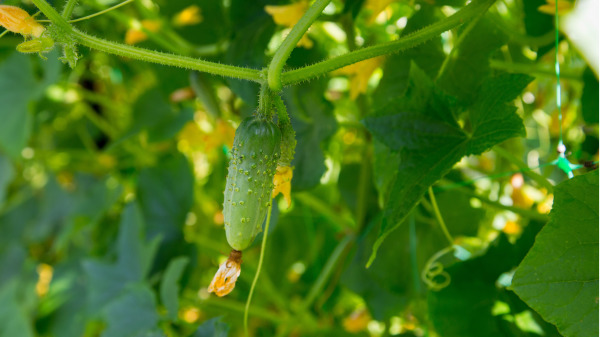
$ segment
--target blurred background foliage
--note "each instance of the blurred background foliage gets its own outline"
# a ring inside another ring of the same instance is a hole
[[[553,16],[543,12],[543,0],[499,0],[482,19],[404,52],[362,62],[300,85],[286,88],[283,94],[297,137],[291,208],[280,197],[276,199],[263,271],[250,310],[250,331],[257,336],[558,336],[556,321],[530,302],[526,303],[509,288],[514,272],[548,219],[554,195],[551,186],[567,179],[565,173],[548,163],[555,159],[560,127],[555,101]],[[44,59],[14,52],[22,37],[9,34],[0,40],[0,337],[61,336],[242,336],[242,312],[258,260],[260,238],[244,253],[241,277],[234,292],[222,299],[208,294],[206,288],[229,250],[223,231],[222,198],[229,151],[238,123],[256,109],[259,85],[130,60],[80,48],[81,58],[73,70],[59,61],[57,49]],[[147,48],[262,69],[308,3],[271,0],[140,0],[76,26],[90,34]],[[297,68],[365,46],[397,39],[455,13],[466,1],[334,0],[292,53],[286,67]],[[578,51],[573,32],[564,27],[558,50],[562,69],[562,132],[571,163],[598,161],[598,61]],[[398,106],[437,112],[431,132],[393,118]],[[510,130],[498,136],[486,136],[458,150],[446,141],[452,132],[498,130],[503,125]],[[371,267],[365,268],[374,242],[401,211],[407,220],[388,235]],[[111,0],[80,0],[73,17],[80,17],[118,3]],[[438,207],[456,248],[453,255],[435,212]],[[421,182],[423,191],[414,193],[397,185],[401,180]],[[554,223],[577,222],[578,207]],[[575,334],[558,327],[564,335],[582,336],[597,329],[597,302],[595,326]],[[596,188],[581,198],[597,195],[597,181],[592,172],[584,177]],[[428,276],[432,256],[439,256],[440,269]],[[3,4],[18,5],[34,14],[31,3],[6,0]],[[581,267],[597,271],[597,253]],[[423,194],[427,187],[443,176],[433,188],[435,199]],[[444,118],[457,124],[451,128],[434,124]],[[436,161],[441,152],[451,152],[456,158]],[[565,17],[576,3],[562,1]],[[575,192],[588,185],[577,180]]]

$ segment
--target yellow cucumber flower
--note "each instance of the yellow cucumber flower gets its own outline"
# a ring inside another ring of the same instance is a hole
[[[538,7],[538,11],[546,14],[553,15],[555,14],[556,9],[556,5],[557,5],[555,0],[546,0],[546,4],[542,5]],[[564,0],[558,0],[558,14],[561,15],[566,13],[570,11],[573,5],[569,2]]]
[[[273,179],[274,187],[272,194],[272,198],[276,197],[280,193],[282,194],[286,201],[289,209],[291,202],[291,182],[293,175],[293,168],[289,166],[277,166],[276,173]]]
[[[373,22],[374,22],[378,15],[388,7],[391,3],[395,1],[396,0],[367,0],[364,6],[365,9],[370,11],[371,15],[367,21],[369,24]]]
[[[384,56],[373,58],[349,65],[333,72],[334,75],[348,75],[350,79],[350,96],[353,100],[357,98],[359,94],[367,92],[368,82],[373,73],[384,61]]]
[[[25,11],[18,7],[6,5],[0,5],[0,25],[12,32],[24,35],[28,37],[31,36],[38,38],[41,36],[45,29],[42,25],[37,22]]]
[[[158,20],[142,20],[140,24],[136,25],[127,30],[125,38],[125,43],[132,45],[144,41],[148,38],[147,34],[142,30],[142,27],[147,30],[151,32],[157,32],[161,26],[161,22]]]
[[[173,23],[175,26],[179,26],[194,25],[202,22],[203,18],[201,14],[201,8],[196,5],[192,5],[187,7],[175,15],[173,19]]]
[[[289,5],[275,6],[269,5],[265,6],[265,10],[273,19],[276,24],[290,28],[291,28],[297,23],[307,10],[309,6],[309,1],[303,0]],[[309,49],[313,47],[313,41],[308,38],[307,34],[304,34],[297,44],[297,46]]]

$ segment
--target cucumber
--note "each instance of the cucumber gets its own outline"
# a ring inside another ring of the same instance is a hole
[[[262,230],[262,225],[271,202],[271,192],[273,188],[273,179],[280,155],[281,133],[277,125],[265,118],[252,116],[243,120],[236,131],[230,159],[224,195],[223,215],[227,241],[234,250],[241,251],[248,247]]]

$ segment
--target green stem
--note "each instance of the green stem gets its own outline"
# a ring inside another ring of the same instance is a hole
[[[436,200],[432,187],[430,186],[428,190],[429,195],[435,216],[444,234],[450,245],[451,247],[454,243],[454,240],[450,234],[447,228],[440,211],[438,206]]]
[[[63,9],[62,16],[64,19],[68,20],[71,16],[74,9],[77,3],[77,0],[68,0]]]
[[[489,16],[489,17],[495,25],[513,41],[520,44],[533,47],[540,47],[548,45],[554,41],[554,32],[552,31],[540,36],[530,36],[526,34],[520,33],[516,27],[509,27],[506,23],[498,14],[494,14]]]
[[[502,70],[510,72],[515,72],[528,74],[542,76],[549,76],[554,77],[555,73],[554,69],[543,67],[536,64],[531,64],[508,62],[497,60],[490,60],[490,67],[496,69]],[[569,79],[571,80],[582,81],[581,75],[573,71],[561,72],[561,78]]]
[[[270,221],[272,206],[272,200],[269,205],[267,213],[267,217],[265,226],[264,233],[261,245],[261,251],[257,268],[249,293],[245,307],[243,323],[244,327],[245,336],[249,336],[248,331],[248,313],[253,293],[257,283],[260,274],[265,253],[267,240],[269,229]]]
[[[266,83],[263,83],[260,90],[258,112],[260,117],[266,118],[270,121],[272,118],[272,98],[273,94]]]
[[[99,50],[104,52],[138,60],[172,66],[201,71],[213,74],[258,82],[262,82],[261,74],[258,70],[222,64],[200,60],[189,57],[179,56],[145,49],[108,41],[84,33],[74,28],[51,6],[44,0],[32,0],[35,5],[58,27],[62,30],[64,34],[69,34],[79,43],[90,48]]]
[[[284,66],[292,51],[310,26],[322,12],[331,0],[316,0],[314,3],[294,26],[288,36],[284,40],[277,50],[268,68],[268,75],[267,77],[269,86],[273,91],[277,92],[282,89],[282,81],[281,74]]]
[[[494,0],[475,0],[451,16],[444,19],[414,33],[406,36],[397,40],[361,49],[327,60],[302,68],[285,72],[281,76],[282,85],[288,85],[304,81],[357,62],[383,55],[394,53],[411,48],[433,38],[446,31],[461,25],[486,12],[489,7],[496,1]]]
[[[302,310],[307,310],[312,304],[315,300],[317,296],[321,293],[334,268],[339,261],[342,254],[347,246],[352,242],[354,238],[354,234],[349,234],[340,242],[329,257],[324,267],[319,275],[317,279],[309,291],[307,296],[303,302],[301,306]]]
[[[123,6],[135,0],[127,0],[113,6],[89,15],[75,19],[68,21],[69,23],[73,23],[82,21],[87,20],[106,13]]]
[[[279,123],[284,124],[291,124],[290,119],[286,108],[282,98],[281,98],[279,94],[273,94],[273,100],[275,107],[277,111]]]
[[[549,193],[552,193],[554,186],[545,178],[539,174],[529,169],[527,165],[510,153],[503,148],[496,145],[493,149],[494,153],[508,161],[522,170],[523,174],[535,181],[541,186],[546,188]]]

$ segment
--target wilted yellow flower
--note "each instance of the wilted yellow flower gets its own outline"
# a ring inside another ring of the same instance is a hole
[[[159,30],[161,26],[161,22],[158,20],[141,20],[141,27],[131,27],[126,33],[125,40],[126,43],[132,45],[139,42],[145,41],[147,38],[147,34],[140,28],[142,27],[147,30],[151,32],[155,32]]]
[[[192,5],[187,7],[175,15],[173,19],[174,26],[179,26],[194,25],[200,23],[203,19],[200,8],[196,5]]]
[[[37,38],[41,36],[45,29],[42,25],[37,22],[25,11],[18,7],[6,5],[0,5],[0,25],[12,32],[21,34],[27,36],[32,36]]]
[[[368,23],[372,23],[382,11],[386,9],[388,5],[395,1],[393,0],[367,0],[364,6],[364,8],[371,11],[371,15],[368,20]]]
[[[276,24],[290,28],[291,28],[297,23],[307,10],[309,6],[308,1],[304,0],[288,5],[276,6],[270,6],[272,5],[265,6],[265,11],[272,16],[273,19]],[[303,47],[309,49],[313,47],[313,42],[308,37],[305,33],[297,44],[297,46]]]
[[[553,0],[546,0],[547,3],[538,7],[538,11],[539,11],[546,14],[553,15],[555,14],[557,2]],[[571,10],[572,6],[573,5],[569,2],[564,0],[558,0],[558,14],[561,15],[566,13]]]
[[[214,292],[217,296],[222,297],[230,293],[234,288],[237,280],[241,272],[242,252],[240,251],[232,250],[228,258],[228,260],[221,264],[219,268],[208,288],[208,293]]]
[[[360,93],[367,93],[368,82],[373,72],[384,62],[384,56],[373,58],[349,65],[333,72],[334,75],[348,75],[350,78],[350,95],[351,99],[356,99]]]
[[[366,309],[362,308],[351,313],[348,317],[344,318],[343,322],[343,326],[346,331],[352,333],[356,333],[364,330],[367,328],[368,324],[371,320],[371,317]]]
[[[283,166],[277,166],[276,173],[273,179],[274,187],[272,194],[272,198],[276,197],[280,193],[283,195],[286,201],[289,209],[291,202],[291,182],[293,175],[293,168],[289,166],[281,167]]]

